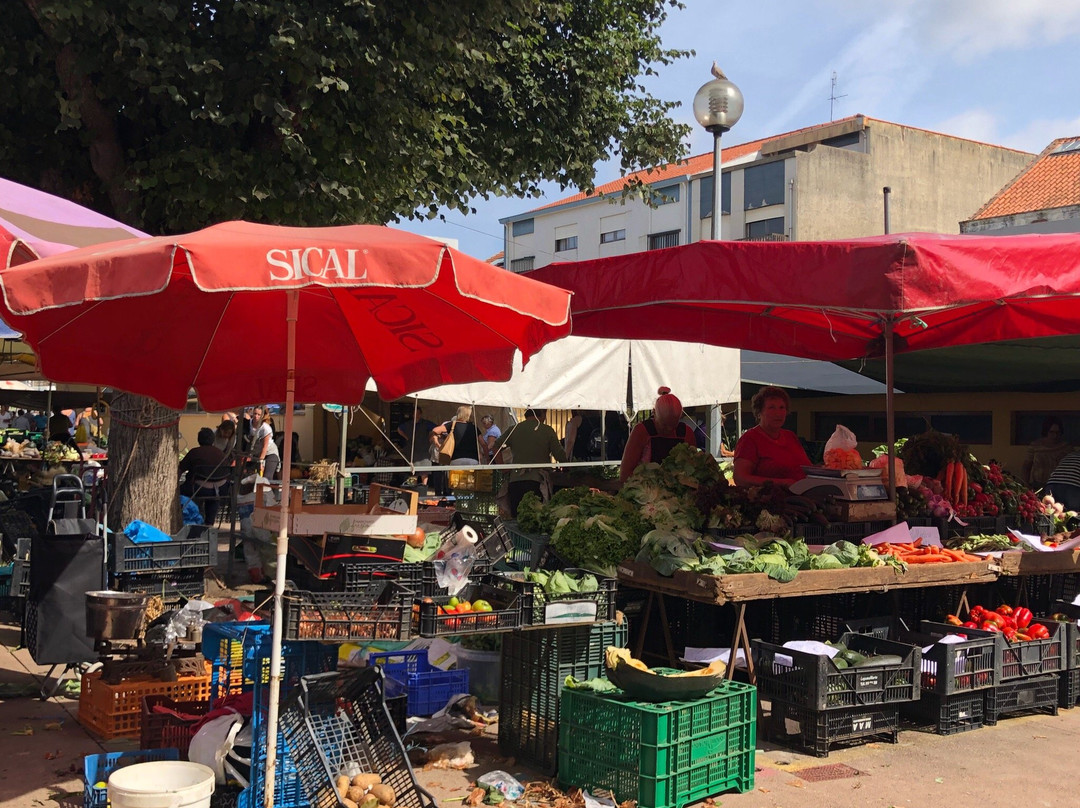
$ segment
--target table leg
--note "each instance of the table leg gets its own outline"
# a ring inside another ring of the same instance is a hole
[[[728,680],[732,679],[735,671],[738,652],[741,648],[745,655],[749,680],[751,684],[756,684],[756,676],[749,638],[745,623],[746,603],[741,603],[734,604],[736,612],[735,624],[728,664],[725,675]]]

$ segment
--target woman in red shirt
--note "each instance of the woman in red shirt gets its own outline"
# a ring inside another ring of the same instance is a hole
[[[795,433],[782,427],[789,413],[790,399],[786,391],[779,387],[762,387],[751,401],[752,410],[760,423],[742,435],[736,446],[734,456],[734,483],[739,486],[760,485],[770,481],[785,486],[789,485],[807,476],[801,467],[812,465]]]

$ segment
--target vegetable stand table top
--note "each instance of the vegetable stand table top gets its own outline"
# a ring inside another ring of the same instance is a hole
[[[654,608],[658,609],[669,663],[677,666],[677,656],[671,638],[663,594],[716,605],[733,604],[735,615],[732,647],[744,650],[751,684],[757,681],[745,621],[745,614],[748,603],[783,597],[805,597],[819,595],[876,591],[881,592],[902,588],[967,585],[994,582],[1002,571],[997,558],[984,561],[913,565],[903,572],[890,566],[820,570],[802,570],[790,582],[779,582],[762,573],[711,575],[679,571],[672,577],[661,576],[648,564],[627,559],[617,566],[620,583],[649,592],[642,619],[644,627],[648,626]],[[635,655],[641,659],[645,633],[644,628],[639,634]],[[736,666],[728,665],[727,676],[732,677]]]

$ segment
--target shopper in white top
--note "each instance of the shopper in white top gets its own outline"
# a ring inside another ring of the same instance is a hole
[[[275,478],[276,472],[280,464],[280,460],[277,446],[273,438],[273,422],[266,405],[261,405],[255,408],[253,415],[253,434],[251,448],[251,454],[252,460],[258,463],[259,474],[271,480]]]

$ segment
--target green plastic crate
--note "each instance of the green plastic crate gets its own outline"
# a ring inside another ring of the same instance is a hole
[[[639,808],[677,808],[726,791],[748,792],[754,785],[756,731],[756,688],[737,682],[727,682],[699,700],[658,703],[634,702],[619,694],[601,694],[585,691],[563,690],[559,734],[559,781],[565,786],[610,789],[619,801],[636,800]]]

